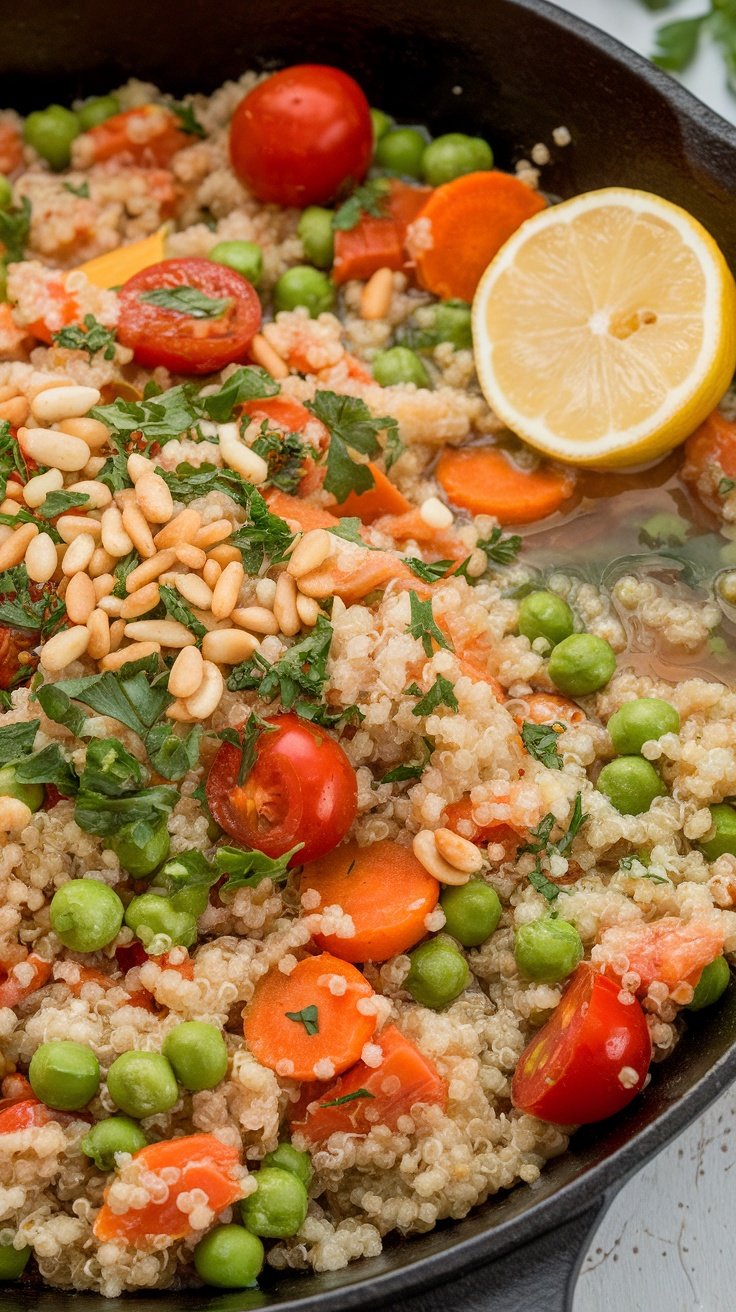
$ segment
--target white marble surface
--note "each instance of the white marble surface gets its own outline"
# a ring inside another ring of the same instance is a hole
[[[729,1312],[736,1307],[736,1245],[733,1241],[733,1225],[736,1208],[736,1091],[734,1087],[669,1147],[627,1184],[613,1205],[590,1246],[576,1289],[573,1312]],[[666,18],[702,14],[706,0],[684,0],[669,14],[651,13],[637,0],[558,0],[560,6],[607,30],[642,53],[651,52],[655,27]],[[736,98],[727,89],[719,53],[705,45],[684,81],[693,92],[728,119],[736,120]]]

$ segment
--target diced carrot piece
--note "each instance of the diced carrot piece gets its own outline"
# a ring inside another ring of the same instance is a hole
[[[384,203],[386,213],[384,217],[363,214],[355,227],[347,231],[339,230],[335,232],[335,256],[332,274],[333,280],[338,285],[350,279],[367,279],[381,267],[398,271],[409,267],[405,246],[407,228],[431,194],[431,188],[408,185],[394,178]]]
[[[736,422],[728,419],[716,409],[685,442],[685,459],[681,472],[682,479],[693,485],[702,502],[716,515],[720,515],[724,503],[720,487],[723,479],[736,480]]]
[[[470,841],[480,845],[491,843],[504,845],[509,854],[515,851],[521,841],[521,835],[504,821],[494,821],[487,825],[479,825],[473,818],[473,810],[470,797],[466,796],[458,801],[450,804],[445,808],[446,826]]]
[[[0,1100],[0,1134],[12,1132],[43,1125],[56,1118],[55,1114],[37,1099],[31,1097],[22,1099],[10,1098]]]
[[[23,144],[20,131],[14,123],[5,119],[0,121],[0,173],[9,175],[19,168],[23,160]]]
[[[92,967],[80,965],[78,968],[79,972],[78,979],[74,982],[67,985],[73,996],[79,996],[83,986],[89,983],[95,983],[105,990],[122,982],[118,979],[117,981],[111,977]]]
[[[526,721],[535,724],[552,724],[559,722],[568,726],[580,724],[586,720],[585,712],[576,704],[567,698],[556,694],[541,692],[537,692],[524,699],[527,705],[526,714],[513,716],[520,725]]]
[[[400,517],[412,511],[412,505],[396,486],[378,466],[371,462],[368,466],[374,480],[373,486],[361,493],[350,492],[345,500],[334,507],[335,513],[342,517],[358,516],[364,524],[371,524],[380,517]],[[407,532],[406,537],[413,536]],[[385,530],[390,533],[391,528]]]
[[[575,476],[573,472],[542,464],[534,470],[523,470],[513,463],[503,450],[497,447],[446,448],[437,466],[437,477],[450,501],[476,514],[494,515],[502,525],[527,523],[541,519],[557,511],[574,492]]]
[[[365,365],[358,358],[345,351],[342,362],[346,365],[348,377],[358,382],[370,384],[374,381],[371,373]]]
[[[339,520],[329,512],[316,505],[272,488],[267,492],[266,496],[271,512],[283,518],[298,523],[303,532],[307,532],[315,528],[333,528],[339,525]]]
[[[79,322],[82,316],[78,302],[75,297],[68,292],[63,282],[49,281],[45,287],[45,294],[54,304],[54,309],[50,325],[46,318],[40,318],[24,326],[24,332],[49,345],[52,343],[52,334],[62,327]]]
[[[320,428],[323,438],[319,448],[326,446],[329,440],[329,433],[324,424],[303,405],[295,399],[285,395],[279,395],[269,398],[256,398],[242,404],[242,411],[254,419],[266,419],[273,427],[292,433],[303,431],[307,425]]]
[[[420,546],[430,552],[436,553],[438,559],[449,559],[458,561],[467,557],[468,549],[451,530],[434,528],[424,520],[419,509],[409,504],[407,510],[388,513],[376,520],[376,527],[399,542],[413,540]]]
[[[466,655],[458,656],[459,662],[462,672],[475,681],[481,680],[491,687],[497,700],[502,704],[506,699],[506,692],[498,679],[478,660]]]
[[[28,982],[20,983],[13,970],[8,972],[0,984],[0,1007],[14,1008],[21,1002],[44,985],[50,977],[52,970],[52,963],[31,952],[26,959],[21,963],[24,975],[31,969],[33,973]]]
[[[177,152],[192,143],[193,138],[181,130],[175,115],[163,106],[148,104],[131,109],[112,116],[91,129],[84,135],[90,147],[92,162],[99,163],[118,157],[124,157],[127,161],[144,165],[166,166]]]
[[[722,928],[708,922],[695,920],[684,922],[675,917],[666,917],[653,922],[614,926],[604,931],[599,944],[593,951],[593,964],[604,964],[606,974],[614,978],[621,978],[619,963],[623,957],[628,960],[628,969],[642,977],[638,992],[645,992],[654,981],[663,982],[672,988],[683,981],[695,985],[705,967],[722,954],[725,934]]]
[[[299,588],[306,595],[320,600],[330,596],[338,596],[348,605],[354,604],[373,592],[384,588],[390,581],[399,579],[410,580],[414,577],[404,563],[390,553],[366,548],[364,552],[355,549],[330,556],[323,565],[300,577]]]

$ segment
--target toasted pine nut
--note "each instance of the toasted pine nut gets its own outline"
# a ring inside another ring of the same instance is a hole
[[[71,577],[64,597],[68,617],[75,624],[87,624],[89,618],[96,606],[96,598],[94,584],[90,577],[82,571]]]
[[[155,471],[155,465],[153,461],[137,452],[133,452],[128,456],[127,463],[127,472],[134,486],[137,484],[138,480],[146,474],[153,474]]]
[[[204,720],[214,713],[224,693],[224,680],[217,665],[206,659],[203,663],[203,678],[200,687],[195,694],[187,699],[185,703],[186,711],[198,720]]]
[[[173,501],[171,493],[165,481],[158,473],[147,473],[138,479],[135,485],[135,496],[142,511],[149,523],[163,524],[169,521],[173,514]]]
[[[287,364],[275,349],[261,333],[257,333],[252,339],[250,347],[250,354],[253,361],[262,367],[276,380],[285,379],[289,374],[289,369]]]
[[[125,633],[126,637],[141,642],[151,641],[163,646],[174,648],[180,648],[195,644],[195,636],[182,624],[176,620],[139,620],[126,624]]]
[[[191,724],[195,722],[195,717],[189,713],[184,702],[177,701],[169,706],[165,714],[168,718],[177,722]]]
[[[385,318],[390,308],[393,292],[393,271],[385,266],[375,271],[364,285],[360,300],[360,315],[365,320],[376,320]]]
[[[174,547],[180,544],[190,544],[201,525],[201,517],[198,512],[190,508],[186,508],[173,517],[164,527],[159,530],[154,539],[157,549],[162,549]]]
[[[13,398],[19,394],[16,387],[11,384],[0,385],[0,401],[4,401]]]
[[[82,534],[87,534],[97,539],[101,534],[101,525],[99,521],[87,515],[81,514],[60,515],[56,522],[56,528],[63,542],[69,544]]]
[[[9,526],[4,524],[0,524],[0,545],[7,541],[13,534],[13,529]]]
[[[430,496],[424,500],[419,508],[419,514],[422,520],[431,527],[440,530],[451,528],[453,521],[453,515],[447,506],[435,496]]]
[[[70,492],[85,495],[89,498],[87,509],[103,509],[112,502],[112,493],[106,485],[93,479],[85,479],[71,485],[66,489]]]
[[[90,534],[82,533],[67,548],[61,566],[63,575],[70,577],[76,573],[87,570],[96,546],[94,537]]]
[[[304,595],[298,592],[296,598],[296,606],[297,612],[302,624],[306,627],[311,628],[315,626],[320,614],[320,609],[319,602],[315,599]]]
[[[102,513],[101,524],[101,537],[102,545],[109,554],[118,558],[127,555],[133,548],[133,542],[124,527],[121,512],[115,505],[111,505]]]
[[[106,572],[94,577],[93,583],[96,598],[98,601],[103,597],[111,594],[115,585],[115,579],[112,573]]]
[[[265,607],[257,606],[235,608],[229,617],[233,622],[244,629],[263,635],[276,635],[279,631],[278,622],[273,612]]]
[[[333,538],[325,529],[317,528],[306,533],[296,545],[289,559],[287,566],[288,573],[297,579],[322,565],[331,553],[334,542]]]
[[[8,479],[6,486],[6,497],[20,504],[24,503],[24,486],[12,479]]]
[[[253,451],[241,440],[237,424],[233,422],[218,425],[220,452],[224,464],[238,473],[245,479],[254,484],[260,484],[266,481],[268,474],[268,464],[263,458]]]
[[[19,395],[0,403],[0,420],[6,421],[16,427],[20,426],[26,423],[28,419],[30,411],[29,401],[24,397]]]
[[[124,647],[119,647],[115,650],[111,649],[110,653],[101,660],[100,667],[103,671],[120,669],[126,663],[140,660],[152,654],[160,654],[161,649],[159,643],[154,641],[141,641],[131,643]]]
[[[461,871],[451,865],[439,854],[435,840],[435,836],[432,830],[422,830],[414,836],[412,847],[415,855],[425,869],[441,883],[454,886],[463,885],[469,881],[470,875],[466,872]]]
[[[182,596],[193,605],[205,610],[210,609],[212,604],[212,591],[202,578],[195,574],[178,574],[174,576],[174,584]]]
[[[204,668],[202,654],[196,646],[182,648],[171,667],[168,683],[168,690],[171,695],[178,698],[186,698],[195,694],[201,685],[204,675]]]
[[[105,612],[99,609],[94,609],[87,622],[89,634],[88,655],[95,660],[99,660],[107,656],[110,650],[110,625],[109,620]]]
[[[125,621],[120,618],[116,618],[110,622],[110,652],[118,650],[124,638]]]
[[[270,578],[262,578],[257,581],[255,588],[256,597],[260,606],[268,608],[272,608],[276,591],[276,581]]]
[[[226,629],[213,630],[206,634],[202,641],[202,652],[205,659],[221,664],[228,664],[233,665],[248,658],[258,648],[258,640],[252,635],[241,629],[225,628]]]
[[[130,594],[123,600],[119,613],[121,618],[129,620],[143,616],[152,610],[158,605],[160,598],[159,586],[157,582],[151,582],[134,593]]]
[[[78,385],[51,387],[37,394],[31,402],[31,409],[35,418],[41,423],[54,423],[65,419],[82,417],[94,406],[100,403],[101,395],[97,388]]]
[[[117,563],[118,558],[110,554],[102,547],[97,547],[92,557],[87,571],[93,579],[95,579],[108,573],[113,570]]]
[[[92,451],[96,451],[107,445],[110,437],[110,433],[106,426],[99,420],[88,418],[71,418],[60,421],[59,429],[68,435],[82,439]]]
[[[107,461],[104,456],[91,456],[84,467],[80,472],[84,480],[95,480]]]
[[[217,619],[223,619],[229,616],[236,605],[241,587],[245,577],[245,570],[238,560],[227,565],[222,572],[213,590],[211,605],[212,614]]]
[[[441,857],[454,868],[462,873],[471,874],[477,873],[482,867],[482,856],[479,849],[471,842],[448,828],[439,828],[434,833],[435,845]]]
[[[29,578],[33,581],[40,584],[48,582],[53,576],[57,568],[58,560],[56,547],[51,537],[46,533],[39,533],[29,542],[25,555],[25,563]]]
[[[286,636],[294,636],[299,630],[301,626],[299,617],[296,607],[297,590],[295,581],[291,575],[284,571],[278,577],[273,610],[281,632]]]
[[[27,549],[33,538],[37,536],[39,531],[35,524],[22,524],[19,528],[15,529],[10,537],[0,545],[0,572],[18,565],[24,560]]]
[[[90,458],[90,449],[86,442],[79,438],[55,431],[43,428],[30,429],[21,427],[18,431],[19,442],[24,453],[40,464],[50,466],[65,472],[76,472],[84,468]]]
[[[195,535],[194,540],[194,545],[205,550],[229,537],[233,530],[230,521],[223,518],[201,527]]]
[[[242,557],[240,552],[237,547],[224,543],[212,548],[208,554],[208,558],[215,560],[223,568],[232,562],[242,562]]]
[[[135,502],[129,501],[124,506],[122,512],[122,521],[123,527],[132,541],[135,548],[143,559],[148,559],[156,555],[156,549],[149,525],[140,507]]]
[[[58,582],[56,586],[56,594],[58,599],[63,600],[65,596],[69,581],[69,577],[62,577]],[[65,552],[66,548],[59,547],[59,553]]]
[[[221,567],[215,560],[207,559],[202,572],[204,580],[211,589],[214,589],[221,575],[222,571]]]
[[[123,599],[116,597],[109,593],[98,599],[98,607],[109,616],[113,616],[117,618],[121,617],[123,603]]]
[[[17,515],[21,507],[14,498],[5,496],[7,497],[0,504],[0,514],[12,516]]]
[[[20,832],[30,824],[32,819],[32,812],[28,805],[16,798],[8,796],[0,796],[0,832]]]
[[[48,672],[56,672],[61,670],[84,655],[87,649],[89,640],[89,632],[86,625],[78,625],[61,631],[48,640],[41,650],[40,663]]]
[[[128,593],[133,593],[146,584],[158,578],[175,564],[176,557],[173,550],[160,551],[153,557],[143,562],[128,574],[126,581],[126,589]]]
[[[177,560],[189,568],[195,570],[199,570],[203,569],[207,559],[205,552],[200,548],[188,543],[179,543],[174,549]],[[157,535],[156,542],[160,535]]]

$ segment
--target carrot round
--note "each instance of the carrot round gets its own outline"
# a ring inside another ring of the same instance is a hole
[[[568,470],[562,470],[543,464],[532,470],[524,470],[515,465],[499,447],[484,446],[446,449],[437,465],[437,477],[450,501],[476,514],[493,515],[504,525],[532,522],[553,514],[573,493],[576,477]]]
[[[105,1191],[105,1201],[94,1223],[94,1234],[101,1241],[116,1240],[141,1246],[160,1236],[178,1240],[193,1232],[188,1211],[181,1210],[176,1204],[181,1195],[198,1189],[205,1195],[207,1207],[216,1215],[242,1197],[242,1173],[237,1149],[223,1143],[213,1134],[201,1133],[152,1144],[139,1150],[117,1176],[133,1186],[143,1174],[157,1176],[168,1186],[162,1202],[151,1200],[142,1207],[132,1207],[121,1213],[111,1207],[107,1200],[115,1182]],[[170,1178],[178,1170],[178,1178]]]
[[[355,967],[324,951],[318,956],[304,958],[288,975],[274,967],[258,985],[244,1016],[244,1033],[247,1046],[262,1065],[286,1074],[284,1063],[291,1062],[289,1076],[297,1080],[328,1079],[345,1070],[359,1059],[363,1046],[373,1035],[377,1022],[375,1013],[365,1014],[357,1005],[373,996],[373,990],[364,977]]]
[[[465,175],[437,188],[418,214],[416,225],[409,234],[409,245],[414,254],[420,283],[428,290],[445,299],[457,298],[472,302],[481,275],[502,246],[523,222],[546,206],[543,198],[513,176],[497,171],[485,171]]]
[[[341,845],[326,856],[305,866],[301,880],[301,891],[316,890],[320,896],[322,908],[337,905],[352,918],[355,929],[354,937],[347,938],[332,934],[315,934],[316,945],[348,962],[382,962],[409,949],[426,935],[425,917],[436,907],[439,895],[439,884],[424,868],[410,849],[391,840],[381,840],[367,847],[360,847],[354,842]]]
[[[371,524],[381,516],[400,516],[412,510],[411,504],[385,474],[372,462],[368,467],[373,476],[374,482],[373,486],[361,493],[350,492],[345,500],[334,508],[339,517],[357,516],[366,524]]]

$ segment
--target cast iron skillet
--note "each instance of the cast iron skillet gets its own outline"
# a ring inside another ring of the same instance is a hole
[[[614,183],[649,189],[683,205],[706,224],[736,268],[736,132],[669,79],[614,41],[541,0],[219,0],[128,0],[123,7],[92,0],[29,0],[3,8],[1,103],[27,109],[109,89],[132,73],[173,93],[212,88],[248,67],[316,60],[338,64],[358,77],[372,101],[406,121],[425,121],[436,131],[480,131],[494,143],[500,165],[509,165],[562,124],[571,129],[574,145],[557,151],[544,176],[546,189],[563,197]],[[133,1296],[136,1312],[220,1312],[266,1306],[285,1312],[333,1312],[383,1303],[399,1312],[444,1310],[449,1291],[430,1288],[453,1276],[452,1303],[466,1312],[565,1309],[586,1238],[625,1179],[696,1116],[736,1077],[736,986],[717,1007],[696,1016],[672,1059],[655,1071],[651,1085],[621,1117],[577,1133],[570,1152],[550,1166],[534,1189],[522,1186],[476,1210],[462,1222],[443,1226],[338,1273],[273,1279],[264,1293],[197,1291]],[[107,1300],[52,1290],[19,1292],[17,1288],[0,1291],[0,1312],[112,1312]]]

